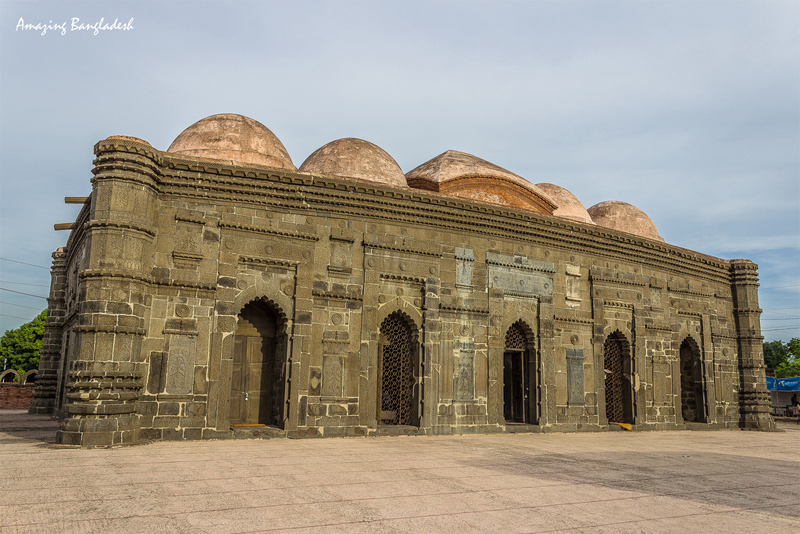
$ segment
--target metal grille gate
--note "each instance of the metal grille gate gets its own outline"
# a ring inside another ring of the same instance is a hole
[[[524,350],[526,348],[527,338],[521,326],[515,323],[509,329],[506,334],[505,343],[505,348],[508,349]]]
[[[605,341],[604,350],[605,388],[606,414],[608,422],[625,422],[624,398],[623,389],[625,385],[625,381],[623,371],[623,349],[621,340],[611,337]]]
[[[414,380],[412,350],[412,335],[410,327],[404,319],[396,314],[392,314],[383,321],[380,329],[383,338],[382,351],[381,394],[380,417],[381,423],[387,425],[411,425]]]
[[[519,323],[515,323],[508,330],[505,337],[505,343],[503,377],[504,409],[504,417],[506,422],[529,423],[530,419],[527,414],[527,401],[528,393],[526,351],[528,342],[526,334]]]

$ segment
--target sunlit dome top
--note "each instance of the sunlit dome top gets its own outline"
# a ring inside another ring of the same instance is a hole
[[[551,215],[557,204],[551,200],[545,192],[525,179],[499,166],[467,153],[449,150],[410,171],[405,176],[410,187],[438,192],[450,195],[523,209]]]
[[[557,185],[549,183],[540,183],[535,185],[545,192],[559,207],[553,212],[554,216],[570,219],[578,222],[590,224],[595,224],[584,206],[576,196],[566,189]]]
[[[234,114],[218,114],[200,120],[183,131],[168,148],[167,152],[179,155],[229,161],[242,164],[253,164],[292,170],[296,170],[287,151],[281,142],[270,130],[260,123],[245,116]]]
[[[642,211],[633,205],[619,201],[605,201],[590,207],[587,211],[597,225],[658,241],[664,241],[659,234],[653,221]]]
[[[313,173],[350,177],[400,187],[407,187],[406,180],[400,167],[394,159],[385,151],[373,143],[355,138],[343,138],[331,142],[319,148],[306,159],[300,167],[301,171]]]

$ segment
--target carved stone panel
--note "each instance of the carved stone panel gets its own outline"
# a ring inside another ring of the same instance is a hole
[[[472,285],[473,267],[475,259],[472,249],[468,249],[457,247],[456,250],[456,284],[468,286]]]
[[[335,239],[332,236],[330,244],[331,248],[330,263],[328,270],[332,272],[350,273],[352,270],[352,242],[343,240]]]
[[[527,293],[541,295],[553,295],[553,282],[551,278],[543,275],[492,267],[488,270],[488,283],[490,288],[499,289],[523,293]]]
[[[340,357],[336,355],[326,355],[323,360],[322,379],[322,386],[321,395],[324,397],[333,397],[337,398],[343,396],[342,362]]]
[[[580,266],[568,264],[566,267],[566,292],[565,297],[568,305],[575,305],[581,301],[580,290]]]
[[[659,404],[663,404],[666,400],[667,393],[671,388],[669,377],[670,373],[670,367],[668,363],[653,363],[654,371],[653,383],[654,393],[654,403]]]
[[[567,365],[567,377],[568,403],[571,405],[583,405],[585,401],[584,368],[584,362],[583,349],[578,349],[568,348],[566,357]]]
[[[167,384],[166,389],[167,393],[179,395],[184,394],[191,394],[194,376],[195,344],[195,338],[188,336],[172,336],[170,343],[170,347],[167,365]]]
[[[200,245],[202,226],[180,221],[176,223],[175,242],[175,251],[178,252],[192,255],[200,253]]]
[[[531,260],[523,256],[511,256],[487,252],[486,258],[488,279],[488,287],[512,292],[542,295],[552,295],[554,286],[553,281],[553,273],[555,273],[554,263]]]
[[[462,341],[456,340],[454,343],[454,355],[456,362],[454,369],[454,382],[453,393],[454,401],[473,401],[475,396],[474,371],[475,347],[474,340]]]

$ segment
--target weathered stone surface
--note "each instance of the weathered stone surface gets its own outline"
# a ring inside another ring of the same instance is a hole
[[[410,434],[609,429],[617,407],[635,428],[684,428],[681,399],[694,398],[699,428],[772,428],[763,376],[756,266],[745,260],[726,261],[664,244],[636,208],[615,205],[630,226],[617,227],[608,222],[587,219],[577,198],[557,186],[537,188],[520,177],[473,156],[448,152],[408,173],[410,188],[389,156],[367,142],[335,142],[296,172],[282,146],[262,125],[236,116],[217,116],[188,128],[165,153],[132,138],[98,142],[92,202],[84,205],[66,247],[53,254],[48,318],[31,412],[55,414],[61,421],[59,443],[93,446],[143,439],[213,439],[259,435],[301,437]],[[696,348],[693,376],[681,375],[680,348],[684,342]],[[230,430],[243,405],[250,407],[247,424],[266,425],[257,431]],[[617,340],[613,355],[607,340]]]

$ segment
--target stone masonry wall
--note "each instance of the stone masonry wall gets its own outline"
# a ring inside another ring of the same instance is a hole
[[[606,229],[456,198],[308,174],[180,159],[133,141],[116,139],[98,143],[92,206],[81,236],[68,242],[66,301],[59,326],[71,341],[60,349],[64,354],[59,387],[65,398],[60,442],[93,445],[152,439],[192,439],[233,437],[230,420],[234,344],[239,313],[249,303],[259,301],[276,313],[276,355],[283,384],[280,424],[270,434],[301,437],[412,433],[457,433],[509,431],[504,416],[504,336],[514,324],[525,331],[526,422],[515,431],[572,431],[607,429],[603,343],[612,333],[627,340],[630,373],[625,378],[636,428],[682,428],[679,348],[685,339],[698,348],[701,368],[699,387],[706,408],[703,429],[740,426],[744,401],[752,414],[761,414],[762,394],[754,385],[763,372],[753,361],[751,343],[741,340],[740,327],[746,317],[749,339],[760,335],[753,311],[752,269],[733,270],[739,287],[732,293],[730,263]],[[390,316],[400,317],[413,334],[413,425],[396,426],[380,424],[381,325]],[[757,415],[744,417],[750,427],[769,427],[769,421]]]

